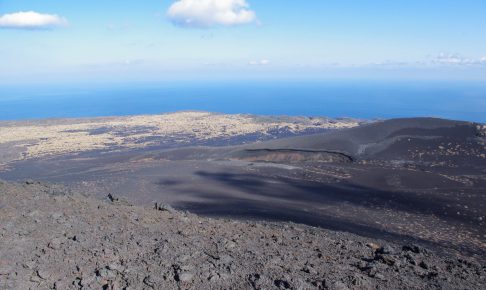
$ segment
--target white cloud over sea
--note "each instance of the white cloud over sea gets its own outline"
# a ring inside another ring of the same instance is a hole
[[[260,60],[252,60],[248,62],[249,65],[258,66],[264,66],[270,64],[270,61],[267,59],[262,59]]]
[[[244,0],[178,0],[170,6],[167,12],[168,18],[175,24],[184,27],[189,27],[204,28],[216,26],[231,26],[251,23],[256,21],[256,13],[250,9],[249,4]]]
[[[471,65],[486,64],[486,57],[478,58],[480,59],[465,57],[459,54],[445,53],[440,53],[439,55],[434,58],[430,61],[434,64],[449,65]]]
[[[67,20],[60,16],[53,14],[44,14],[32,11],[21,11],[0,16],[0,28],[11,29],[44,29],[67,25]]]

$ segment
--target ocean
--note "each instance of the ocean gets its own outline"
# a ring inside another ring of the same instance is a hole
[[[13,120],[51,118],[111,116],[163,113],[186,110],[196,110],[226,113],[243,113],[269,115],[290,115],[346,117],[369,119],[427,116],[481,122],[486,122],[486,84],[477,82],[427,82],[343,81],[269,81],[213,82],[182,82],[91,85],[18,85],[0,86],[0,120]]]

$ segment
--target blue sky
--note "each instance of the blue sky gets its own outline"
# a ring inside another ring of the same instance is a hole
[[[285,1],[277,0],[92,0],[74,1],[42,0],[0,0],[0,82],[126,81],[178,79],[183,80],[213,78],[399,78],[486,80],[486,0],[457,1],[453,0],[399,0],[395,1],[375,0],[364,1],[340,0]]]

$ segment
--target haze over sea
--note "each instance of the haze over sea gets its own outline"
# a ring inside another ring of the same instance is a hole
[[[223,82],[187,82],[90,85],[42,85],[4,86],[0,87],[0,120],[8,120],[135,115],[140,114],[154,114],[186,110],[199,110],[226,113],[243,113],[269,115],[296,115],[363,118],[367,119],[427,116],[481,122],[486,122],[486,84],[478,82],[447,82],[431,81],[427,82],[385,81],[227,81]]]

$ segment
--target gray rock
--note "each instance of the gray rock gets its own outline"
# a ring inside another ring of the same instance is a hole
[[[274,285],[279,289],[291,289],[291,286],[289,282],[285,280],[279,279],[278,279],[274,281]]]
[[[346,284],[341,281],[337,281],[330,285],[329,289],[332,290],[350,290],[350,289]]]
[[[116,271],[107,269],[108,268],[102,268],[97,271],[97,276],[104,278],[115,278],[117,275]]]
[[[155,209],[159,211],[164,211],[172,213],[175,212],[175,209],[171,206],[169,204],[161,203],[155,203]]]
[[[38,270],[37,273],[38,277],[40,277],[40,278],[45,280],[50,278],[52,275],[52,273],[46,270]]]
[[[114,195],[110,193],[107,197],[109,201],[114,202],[120,201],[119,200],[119,198]]]
[[[59,238],[55,238],[49,242],[48,247],[55,250],[60,249],[62,244],[63,244],[63,241]]]
[[[423,261],[422,260],[419,264],[420,267],[424,269],[429,269],[429,266]]]
[[[143,279],[143,283],[148,286],[152,288],[156,287],[154,286],[156,285],[151,276],[147,276]]]
[[[420,247],[416,245],[412,244],[408,244],[410,245],[406,245],[402,247],[402,250],[405,251],[409,251],[417,254],[420,253]]]
[[[389,245],[385,245],[381,247],[377,250],[377,253],[382,254],[394,254],[395,250]]]
[[[89,275],[87,276],[79,279],[79,284],[84,287],[86,287],[96,282],[96,277],[93,275]]]
[[[376,273],[374,276],[375,278],[380,280],[385,281],[386,279],[384,275],[380,273]]]
[[[13,269],[13,267],[11,265],[5,264],[0,263],[0,275],[8,275]]]
[[[181,274],[180,273],[179,278],[181,282],[188,282],[192,281],[192,280],[194,276],[194,274],[189,272],[185,272]]]

